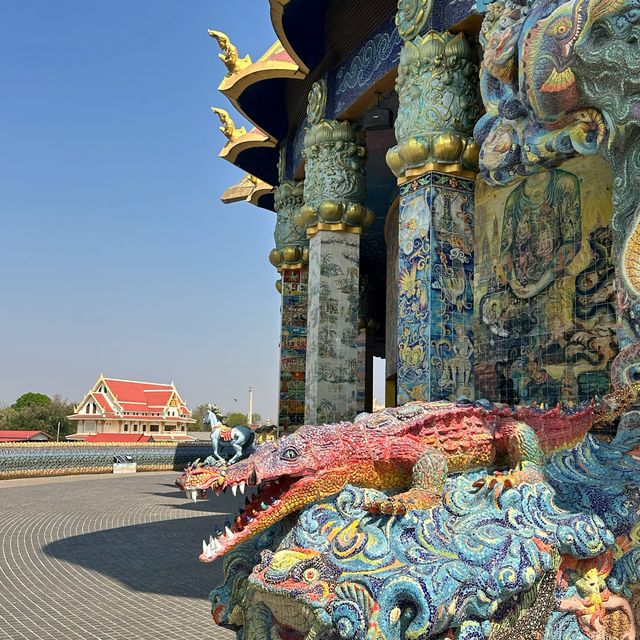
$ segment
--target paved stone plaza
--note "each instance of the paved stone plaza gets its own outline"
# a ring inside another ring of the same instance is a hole
[[[102,476],[0,481],[0,639],[149,640],[182,640],[186,637],[220,640],[235,638],[234,634],[216,626],[211,619],[207,594],[221,579],[221,564],[203,565],[198,560],[202,538],[209,536],[214,521],[225,520],[224,509],[235,509],[235,500],[229,496],[190,504],[173,484],[177,473],[149,473],[129,476]]]

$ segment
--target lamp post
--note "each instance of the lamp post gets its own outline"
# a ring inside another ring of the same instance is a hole
[[[253,415],[253,389],[251,385],[249,388],[249,405],[247,417],[248,426],[250,427],[252,425]]]

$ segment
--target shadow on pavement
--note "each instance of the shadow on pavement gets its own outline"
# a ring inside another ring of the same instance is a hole
[[[222,581],[222,561],[204,565],[198,560],[203,538],[209,538],[215,520],[222,520],[224,516],[215,519],[210,516],[175,519],[122,527],[75,536],[53,542],[44,547],[43,551],[47,556],[76,565],[112,578],[122,583],[134,591],[206,599],[210,591]]]

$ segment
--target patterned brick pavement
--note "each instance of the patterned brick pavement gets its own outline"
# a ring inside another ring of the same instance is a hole
[[[86,640],[183,640],[190,637],[212,640],[231,640],[235,634],[215,626],[209,614],[208,592],[221,580],[221,564],[203,565],[197,561],[202,539],[209,536],[214,520],[225,520],[225,509],[236,509],[232,496],[192,504],[172,485],[176,473],[149,473],[132,476],[105,476],[0,481],[0,639],[22,640],[61,639]]]

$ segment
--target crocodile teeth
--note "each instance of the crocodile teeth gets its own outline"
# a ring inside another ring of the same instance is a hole
[[[227,526],[225,526],[225,533],[226,537],[230,538],[234,535],[230,528]]]
[[[202,553],[205,555],[209,554],[208,553],[208,546],[205,540],[203,540],[202,543]]]
[[[236,486],[235,484],[231,486],[232,493],[234,497],[237,495],[237,484]]]
[[[239,485],[239,489],[242,495],[243,494],[244,496],[245,490],[245,483],[243,480]]]

